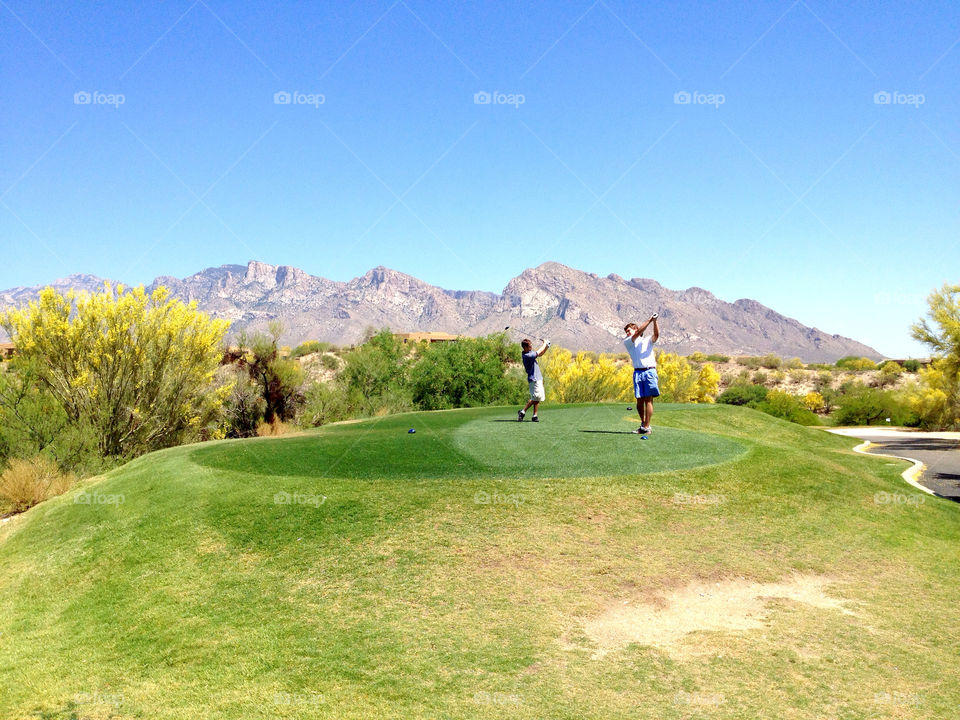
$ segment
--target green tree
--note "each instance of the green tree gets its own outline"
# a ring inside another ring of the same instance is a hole
[[[163,286],[148,294],[143,287],[128,289],[107,283],[101,292],[61,294],[49,287],[41,291],[38,300],[0,316],[0,323],[10,334],[24,362],[30,364],[40,386],[51,394],[73,428],[86,425],[94,432],[100,457],[131,456],[198,438],[220,409],[223,394],[207,392],[221,356],[221,344],[229,323],[212,319],[196,309],[196,303],[187,304],[171,298]]]
[[[512,352],[503,333],[481,338],[462,338],[455,342],[435,343],[424,347],[410,369],[410,386],[414,403],[420,408],[428,410],[521,402],[525,387],[507,378],[507,362]]]

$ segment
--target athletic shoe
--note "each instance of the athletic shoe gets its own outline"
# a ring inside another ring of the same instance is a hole
[[[641,426],[640,430],[640,434],[647,434],[651,432],[651,428],[649,427],[645,427]]]
[[[532,422],[539,422],[539,419],[537,415],[534,415],[532,418]]]
[[[630,432],[632,432],[632,434],[644,435],[644,430],[642,427]]]
[[[518,422],[522,422],[524,418],[525,414],[524,411],[520,410],[522,411],[518,411],[517,420]]]

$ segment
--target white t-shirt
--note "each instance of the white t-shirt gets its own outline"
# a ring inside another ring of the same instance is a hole
[[[656,361],[653,349],[653,341],[640,335],[637,339],[635,344],[631,337],[624,338],[624,344],[632,360],[635,369],[647,369],[656,367]]]

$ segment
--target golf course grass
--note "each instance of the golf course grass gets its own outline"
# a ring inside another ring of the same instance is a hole
[[[853,454],[853,441],[730,406],[658,405],[649,440],[630,434],[638,419],[625,405],[544,406],[541,423],[516,423],[514,408],[488,408],[390,416],[291,436],[187,446],[148,455],[9,521],[0,528],[0,718],[238,718],[952,718],[960,715],[960,686],[954,678],[960,647],[955,615],[960,604],[960,505],[917,493],[898,476],[908,463]]]

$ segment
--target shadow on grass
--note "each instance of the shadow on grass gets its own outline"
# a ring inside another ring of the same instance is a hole
[[[609,434],[626,434],[633,435],[638,433],[631,431],[623,431],[601,430],[586,430],[582,429],[578,432],[586,433]]]

